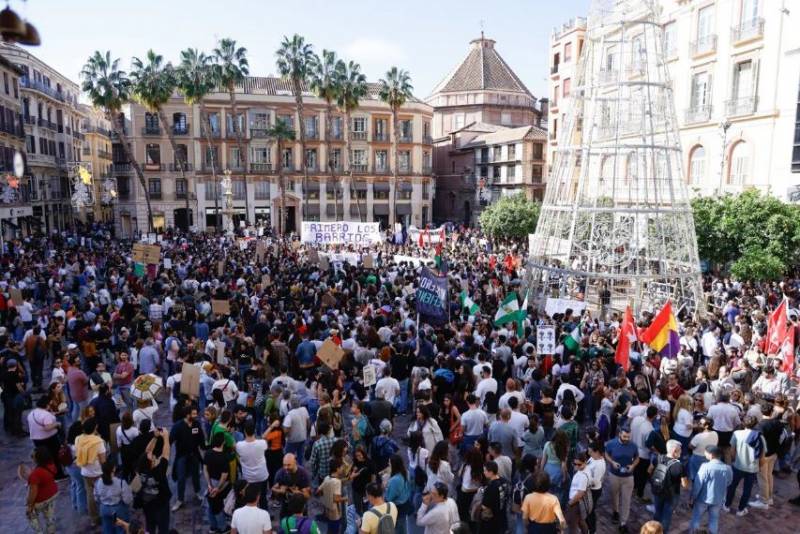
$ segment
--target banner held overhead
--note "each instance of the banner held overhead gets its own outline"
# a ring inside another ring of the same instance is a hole
[[[340,244],[351,244],[368,246],[382,241],[382,236],[380,230],[380,223],[356,222],[341,221],[337,222],[325,222],[303,221],[301,228],[301,242],[319,245]]]

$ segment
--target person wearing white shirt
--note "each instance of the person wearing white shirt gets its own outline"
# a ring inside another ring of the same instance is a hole
[[[394,406],[396,398],[400,395],[400,385],[398,381],[391,376],[391,369],[387,366],[383,372],[383,377],[377,381],[375,388],[375,394],[377,398],[382,398],[389,402]]]
[[[719,329],[714,329],[706,332],[702,335],[701,344],[705,358],[708,360],[714,355],[718,348],[719,344]]]
[[[265,454],[268,448],[267,443],[264,439],[256,439],[255,434],[255,423],[251,419],[245,422],[244,428],[245,440],[236,443],[235,448],[242,470],[242,477],[246,480],[248,484],[255,485],[260,488],[262,503],[266,503],[268,482],[269,475],[266,460]]]
[[[459,518],[457,506],[454,500],[448,497],[448,486],[438,481],[430,490],[428,494],[423,496],[422,503],[417,513],[417,525],[424,528],[424,534],[450,534],[450,526],[458,522]]]
[[[650,466],[650,450],[646,444],[647,438],[654,429],[654,421],[658,414],[658,409],[654,406],[647,406],[645,414],[638,416],[631,421],[631,442],[637,446],[640,460],[637,464],[634,470],[634,488],[636,495],[640,498],[644,498],[644,493],[648,478],[648,469]]]
[[[481,373],[481,379],[476,387],[475,394],[480,400],[481,404],[483,405],[487,393],[492,392],[496,394],[498,386],[496,380],[491,377],[491,368],[487,363]]]
[[[731,403],[729,394],[725,392],[721,392],[718,396],[718,402],[711,406],[706,415],[713,421],[713,430],[717,432],[718,436],[718,446],[724,450],[729,448],[731,439],[733,432],[739,425],[741,421],[739,409]]]
[[[576,404],[581,402],[585,396],[583,392],[577,387],[569,383],[565,382],[559,386],[556,394],[555,401],[556,407],[560,407],[563,401],[564,392],[568,390],[572,392],[574,396]]]
[[[773,397],[783,392],[782,389],[782,383],[772,366],[767,366],[764,371],[752,386],[752,390],[760,393],[765,396],[771,396]]]
[[[501,410],[509,408],[508,400],[512,397],[517,397],[518,405],[522,405],[525,401],[525,394],[517,390],[517,385],[514,379],[509,378],[506,383],[506,392],[502,395],[500,397],[498,401],[498,408]]]
[[[511,414],[508,424],[514,429],[517,437],[517,446],[521,448],[523,445],[522,437],[525,433],[529,426],[529,420],[527,416],[519,412],[519,407],[516,396],[509,399],[509,407]]]
[[[176,386],[178,389],[177,393],[179,394],[182,373],[179,372],[172,375],[167,378],[166,386],[169,393],[169,397],[170,411],[173,411],[177,402],[177,396],[178,396],[175,392]]]
[[[464,431],[464,437],[462,450],[466,450],[473,445],[476,440],[484,434],[489,423],[488,415],[478,407],[479,400],[475,394],[469,393],[466,399],[469,409],[461,414],[461,421]]]
[[[212,387],[212,391],[218,389],[222,391],[222,395],[225,402],[229,403],[237,399],[239,390],[234,380],[227,378],[223,378],[215,381]]]
[[[244,493],[247,504],[235,510],[231,520],[231,534],[269,534],[273,531],[269,513],[258,506],[260,498],[260,488],[254,485],[248,485],[245,489]]]

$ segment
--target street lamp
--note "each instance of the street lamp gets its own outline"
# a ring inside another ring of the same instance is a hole
[[[724,173],[726,159],[727,139],[727,133],[732,123],[727,119],[719,123],[720,134],[722,142],[722,152],[720,166],[720,172],[718,194],[723,194]]]

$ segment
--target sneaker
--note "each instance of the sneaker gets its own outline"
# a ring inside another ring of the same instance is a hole
[[[748,502],[748,506],[759,509],[765,509],[769,507],[769,503],[765,502],[760,499],[756,499]]]
[[[612,521],[616,523],[617,522],[619,522],[619,516],[618,512],[613,512],[612,517]],[[800,497],[797,498],[800,499]]]
[[[649,504],[645,506],[645,508],[649,513],[654,514],[655,514],[655,506],[651,504]]]
[[[723,505],[722,508],[723,511],[727,513],[730,513],[730,508],[727,506]]]
[[[173,505],[171,509],[174,512],[178,510],[182,507],[183,503],[182,501],[178,500]]]
[[[748,514],[750,509],[746,508],[745,509],[737,511],[736,514],[737,517],[742,517]]]

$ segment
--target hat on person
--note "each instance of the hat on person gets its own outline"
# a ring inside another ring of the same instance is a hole
[[[17,361],[16,359],[12,358],[8,360],[7,359],[6,366],[9,368],[16,367],[18,362]]]
[[[78,348],[77,344],[73,343],[70,343],[67,348],[69,350],[77,350]]]

